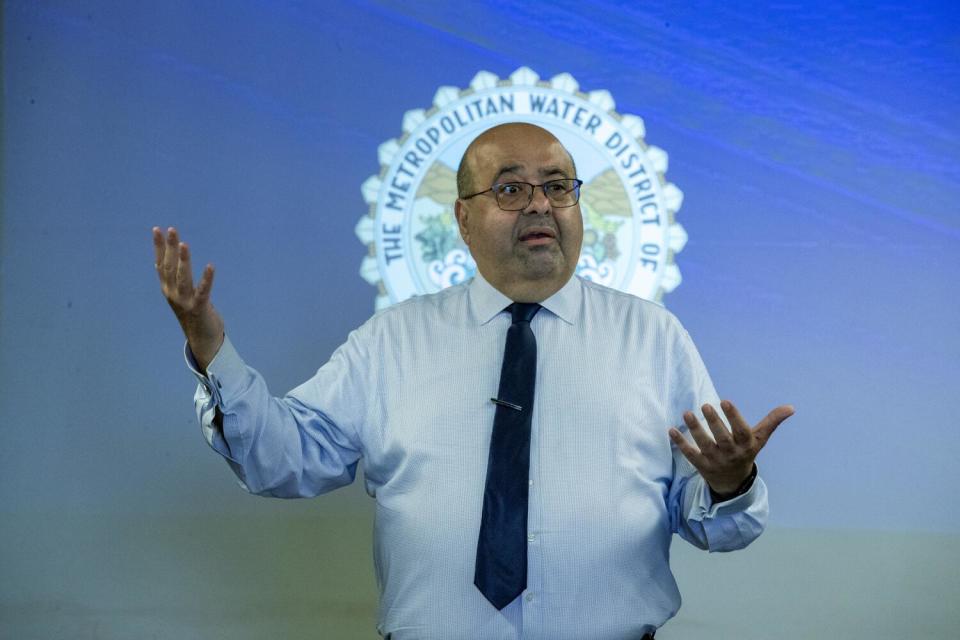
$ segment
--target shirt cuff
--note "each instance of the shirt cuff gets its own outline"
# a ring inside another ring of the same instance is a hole
[[[185,341],[184,350],[184,358],[188,367],[217,406],[223,407],[225,401],[229,401],[233,397],[224,393],[224,380],[242,380],[246,369],[246,365],[233,346],[228,336],[225,335],[222,344],[204,373],[197,362],[189,347],[189,343]]]
[[[765,487],[760,477],[758,469],[749,489],[743,493],[732,498],[721,502],[714,502],[709,486],[704,480],[703,487],[702,500],[706,511],[705,515],[709,518],[741,512],[746,510],[762,497]]]
[[[756,464],[754,463],[748,476],[735,491],[725,497],[715,491],[711,488],[709,488],[712,503],[726,502],[746,493],[750,489],[758,474],[758,469]]]

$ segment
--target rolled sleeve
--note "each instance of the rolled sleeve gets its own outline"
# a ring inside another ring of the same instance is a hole
[[[692,478],[687,490],[690,494],[691,502],[689,506],[687,522],[689,530],[696,533],[696,538],[705,544],[701,545],[712,552],[732,551],[746,547],[764,531],[768,513],[767,489],[759,475],[754,480],[749,490],[741,495],[726,501],[715,503],[711,499],[709,487],[699,474]]]
[[[246,366],[226,335],[223,343],[204,374],[186,342],[184,346],[184,358],[188,367],[199,382],[194,395],[194,405],[203,436],[210,446],[221,455],[234,462],[238,462],[240,456],[233,455],[224,432],[224,423],[221,409],[225,404],[223,389],[225,381],[241,379],[246,374]],[[239,440],[239,434],[233,434],[235,442]],[[232,390],[227,386],[228,393]]]

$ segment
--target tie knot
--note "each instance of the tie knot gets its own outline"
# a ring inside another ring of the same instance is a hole
[[[513,323],[524,322],[529,323],[540,309],[541,305],[537,303],[523,303],[515,302],[508,307],[511,311]]]

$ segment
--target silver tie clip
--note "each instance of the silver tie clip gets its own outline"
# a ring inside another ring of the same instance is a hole
[[[522,411],[522,407],[519,405],[495,398],[490,398],[491,402],[492,402],[498,405],[513,409],[517,411]]]

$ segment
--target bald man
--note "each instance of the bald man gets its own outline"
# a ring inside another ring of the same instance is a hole
[[[153,231],[161,288],[187,336],[186,358],[200,381],[195,400],[204,436],[252,494],[285,497],[312,497],[352,482],[362,457],[367,491],[376,501],[374,561],[380,593],[379,634],[392,640],[548,638],[554,640],[649,638],[679,609],[680,597],[667,559],[672,533],[711,552],[743,548],[762,532],[767,518],[767,495],[755,463],[756,455],[793,408],[781,405],[751,428],[730,401],[720,401],[694,345],[676,318],[660,306],[574,277],[583,235],[579,181],[571,155],[550,132],[530,124],[510,123],[486,130],[467,147],[457,175],[456,221],[479,271],[470,282],[405,301],[380,312],[355,331],[312,378],[280,398],[271,397],[261,376],[241,360],[210,301],[214,272],[210,264],[194,287],[189,250],[173,228]]]

